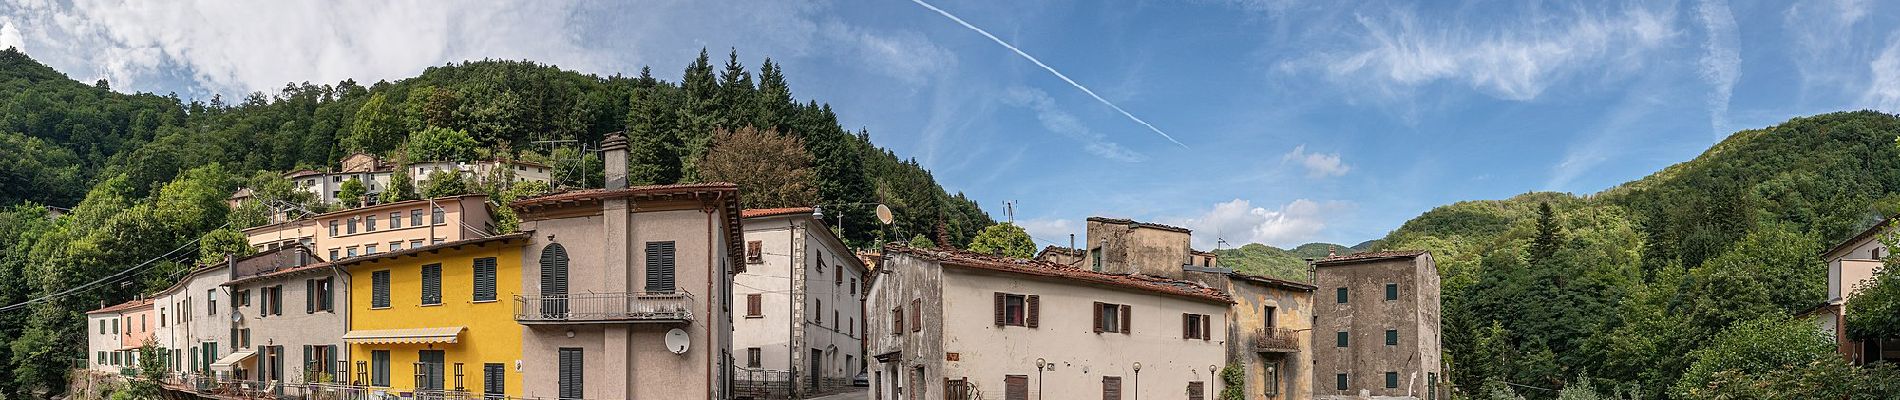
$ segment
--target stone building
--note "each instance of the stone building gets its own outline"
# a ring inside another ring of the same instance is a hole
[[[812,207],[744,210],[746,271],[734,277],[734,294],[738,309],[734,324],[734,351],[739,370],[735,373],[737,395],[769,396],[789,391],[798,396],[833,391],[849,386],[850,378],[863,370],[863,285],[867,270],[859,257],[816,218]]]
[[[1430,253],[1423,251],[1381,251],[1329,257],[1314,261],[1314,284],[1320,294],[1313,309],[1317,319],[1314,325],[1314,399],[1356,399],[1366,397],[1393,399],[1438,399],[1444,391],[1440,329],[1441,311],[1438,272]]]

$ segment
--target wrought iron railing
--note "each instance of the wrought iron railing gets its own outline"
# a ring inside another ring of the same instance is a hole
[[[573,294],[561,296],[521,295],[514,296],[515,310],[515,320],[522,322],[602,322],[625,321],[689,322],[693,320],[693,296],[684,292],[631,292],[627,293]]]
[[[1254,349],[1261,352],[1296,352],[1300,349],[1297,331],[1284,328],[1261,328],[1255,330],[1251,336],[1251,342]]]

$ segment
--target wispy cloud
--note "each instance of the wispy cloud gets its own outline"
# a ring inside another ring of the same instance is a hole
[[[1225,240],[1231,248],[1250,243],[1262,243],[1284,248],[1316,240],[1318,235],[1337,214],[1351,208],[1350,203],[1339,201],[1317,201],[1306,199],[1298,199],[1273,209],[1254,206],[1249,200],[1236,199],[1215,204],[1202,215],[1169,222],[1178,223],[1194,231],[1193,244],[1196,248],[1211,249],[1221,240]]]
[[[1342,162],[1339,153],[1307,153],[1303,143],[1282,157],[1282,162],[1292,162],[1296,163],[1305,169],[1308,176],[1315,179],[1341,176],[1347,173],[1352,167]]]
[[[1076,117],[1060,109],[1046,93],[1037,89],[1017,86],[1010,88],[1003,100],[1010,105],[1029,108],[1035,112],[1040,123],[1044,128],[1082,143],[1082,148],[1091,154],[1116,161],[1129,162],[1140,162],[1146,160],[1146,156],[1107,139],[1105,135],[1095,132],[1087,127]]]
[[[1709,94],[1708,103],[1712,128],[1716,135],[1727,134],[1727,115],[1733,88],[1740,77],[1741,61],[1739,53],[1739,34],[1733,14],[1725,0],[1701,0],[1697,8],[1697,17],[1705,33],[1704,52],[1699,63],[1701,77],[1715,89]]]
[[[1887,45],[1877,58],[1869,64],[1872,76],[1872,80],[1863,96],[1863,100],[1881,110],[1889,112],[1900,112],[1900,30],[1889,36]]]
[[[1864,0],[1818,1],[1793,2],[1784,14],[1782,30],[1793,40],[1789,49],[1790,61],[1798,68],[1802,81],[1803,92],[1824,84],[1826,90],[1849,86],[1857,86],[1857,80],[1861,77],[1860,62],[1852,57],[1865,56],[1866,52],[1854,51],[1849,46],[1856,37],[1854,29],[1869,13],[1869,3]],[[1828,91],[1830,97],[1837,92]]]
[[[927,38],[917,32],[875,32],[845,24],[837,20],[823,24],[822,34],[836,43],[849,43],[840,47],[850,59],[863,60],[869,64],[873,70],[912,85],[922,84],[945,71],[955,69],[957,58],[955,54],[933,43]]]
[[[1017,224],[1023,228],[1034,240],[1039,245],[1049,245],[1068,246],[1069,235],[1074,234],[1078,243],[1085,239],[1084,227],[1076,220],[1061,218],[1037,218],[1035,219],[1018,220]]]
[[[1125,110],[1121,107],[1108,100],[1033,56],[985,30],[975,26],[950,13],[921,0],[911,0],[915,3],[939,14],[967,28],[980,34],[1031,62],[1083,92],[1096,100],[1120,113],[1131,120],[1144,126],[1168,140],[1184,148],[1189,147],[1153,125]]]
[[[1282,63],[1281,69],[1291,71],[1316,70],[1338,82],[1355,86],[1368,85],[1372,91],[1390,96],[1407,95],[1413,88],[1441,81],[1460,82],[1498,98],[1513,100],[1533,100],[1556,81],[1587,71],[1627,71],[1644,60],[1632,56],[1658,48],[1674,35],[1669,12],[1633,7],[1611,12],[1576,11],[1563,15],[1529,15],[1525,17],[1485,16],[1486,21],[1496,20],[1485,25],[1422,19],[1411,10],[1395,10],[1386,15],[1356,15],[1356,22],[1364,29],[1356,48],[1328,51]]]

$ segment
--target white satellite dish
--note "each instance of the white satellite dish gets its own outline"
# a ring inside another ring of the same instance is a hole
[[[688,334],[684,330],[675,328],[668,331],[665,337],[665,344],[668,350],[676,354],[683,354],[689,349],[691,340]]]
[[[892,210],[887,206],[883,204],[878,204],[875,209],[875,214],[879,221],[884,224],[890,224],[893,222],[894,218]]]

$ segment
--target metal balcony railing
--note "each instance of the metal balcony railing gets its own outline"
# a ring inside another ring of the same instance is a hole
[[[1296,330],[1282,328],[1261,328],[1254,331],[1251,336],[1250,340],[1253,348],[1258,352],[1292,353],[1299,351],[1299,341]]]
[[[515,295],[515,318],[518,322],[551,324],[568,323],[657,322],[691,322],[694,317],[693,313],[694,299],[690,294],[683,292],[630,292],[626,293],[574,294],[559,296],[529,295]]]

